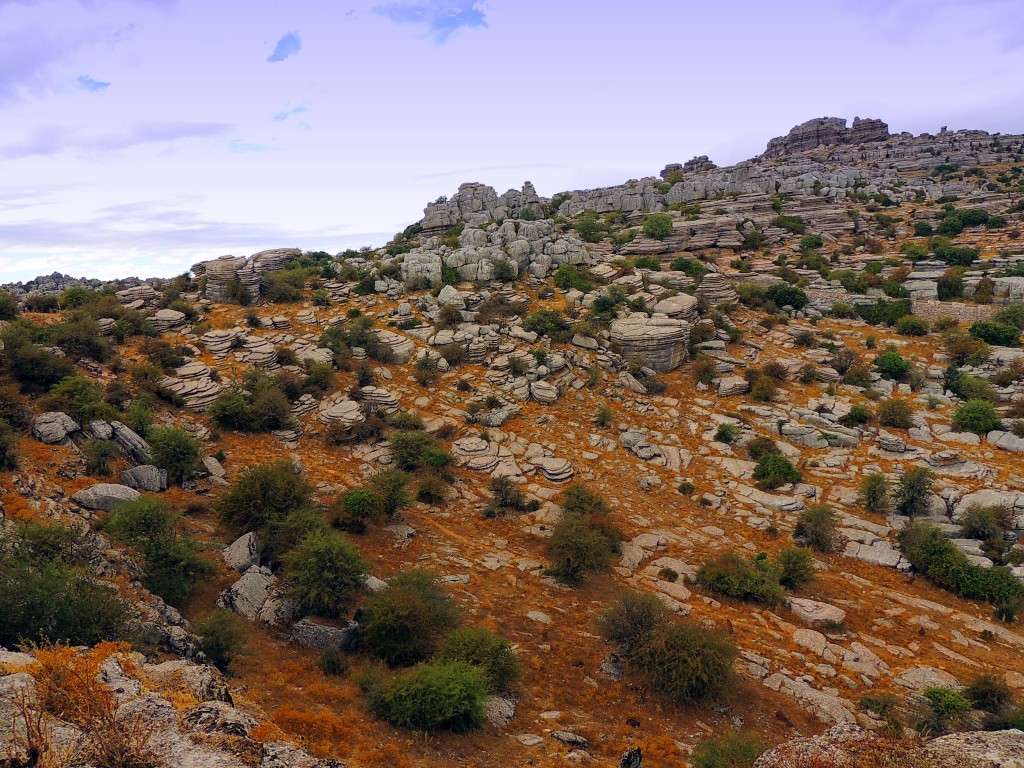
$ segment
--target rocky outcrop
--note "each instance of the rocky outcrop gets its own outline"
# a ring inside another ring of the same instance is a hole
[[[168,484],[167,471],[152,465],[142,465],[120,472],[121,482],[133,489],[150,492],[160,492],[166,490]]]
[[[813,119],[794,127],[787,135],[770,140],[763,156],[769,158],[809,151],[819,147],[883,141],[889,137],[888,125],[879,120],[854,118],[853,128],[847,128],[846,118],[825,117]]]
[[[687,359],[690,324],[684,321],[659,316],[649,317],[643,314],[638,313],[614,321],[611,326],[611,342],[618,345],[623,358],[632,361],[640,361],[659,373],[676,369]]]
[[[238,297],[231,296],[231,290],[236,283],[240,285],[250,303],[257,302],[266,288],[265,275],[283,269],[295,258],[301,255],[301,250],[285,248],[261,251],[247,258],[230,256],[224,256],[217,259],[198,263],[192,267],[192,273],[197,277],[206,276],[206,297],[216,301],[228,301]]]
[[[46,444],[60,444],[65,442],[69,435],[80,430],[80,425],[74,419],[62,412],[45,412],[34,418],[31,425],[31,430],[33,437]]]
[[[137,500],[141,497],[138,491],[125,485],[105,483],[98,483],[72,494],[71,499],[81,506],[91,510],[100,510],[109,512],[122,503]]]

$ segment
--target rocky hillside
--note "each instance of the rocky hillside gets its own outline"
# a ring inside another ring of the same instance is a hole
[[[723,169],[704,156],[617,187],[540,196],[530,183],[500,195],[482,183],[465,184],[384,246],[334,254],[285,248],[203,261],[175,280],[78,281],[58,274],[0,292],[0,648],[0,765],[405,766],[717,765],[726,753],[763,766],[824,765],[820,752],[849,747],[847,765],[1016,765],[1024,745],[1024,630],[1024,462],[1024,137],[969,131],[893,135],[882,121],[818,118],[769,143],[763,156]]]

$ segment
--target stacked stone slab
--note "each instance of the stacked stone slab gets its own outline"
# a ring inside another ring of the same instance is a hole
[[[712,306],[724,302],[732,302],[738,300],[738,294],[720,273],[709,273],[703,277],[699,286],[696,291],[697,296]]]
[[[183,398],[185,409],[194,412],[205,412],[213,402],[223,391],[223,387],[211,378],[211,369],[203,363],[196,361],[192,361],[177,369],[174,376],[167,376],[160,380],[160,385]]]
[[[155,307],[161,296],[152,286],[147,283],[117,291],[115,295],[121,303],[132,308],[146,308]]]
[[[638,313],[613,321],[611,328],[611,341],[619,347],[624,358],[631,361],[640,360],[655,371],[664,372],[678,368],[688,357],[687,347],[689,340],[690,323],[662,316],[649,317],[644,314]]]
[[[358,403],[346,398],[324,404],[318,416],[320,422],[327,425],[339,424],[345,428],[350,429],[366,420]]]
[[[663,314],[671,318],[687,321],[692,324],[697,322],[699,318],[697,310],[698,300],[694,297],[687,294],[680,294],[661,300],[654,305],[653,312]]]
[[[182,312],[170,309],[160,309],[150,318],[150,322],[158,332],[163,333],[179,328],[185,325],[186,321],[186,315]]]
[[[415,345],[411,340],[399,334],[383,329],[377,329],[376,333],[378,340],[391,348],[395,361],[399,363],[405,363],[410,359],[415,351]]]
[[[258,300],[266,288],[265,276],[272,272],[282,270],[295,258],[301,255],[301,251],[297,249],[271,249],[254,254],[248,258],[227,256],[193,265],[192,272],[197,276],[206,276],[206,297],[216,301],[229,301],[229,287],[235,280],[243,285],[250,303]]]
[[[257,367],[272,369],[278,366],[278,357],[276,349],[270,342],[260,336],[246,336],[243,345],[235,354],[235,358],[241,362],[247,362]]]
[[[223,358],[229,353],[236,341],[243,333],[239,330],[210,330],[201,337],[204,346],[216,358]]]
[[[558,399],[559,393],[558,387],[546,381],[538,380],[530,384],[530,395],[533,400],[543,405],[551,405]]]
[[[365,386],[360,389],[361,398],[367,410],[388,413],[393,413],[399,410],[399,404],[397,398],[392,394],[383,388],[372,386]]]

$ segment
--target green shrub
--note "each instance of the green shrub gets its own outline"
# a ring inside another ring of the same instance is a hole
[[[6,421],[0,420],[0,472],[13,471],[18,468],[18,460],[15,448],[17,439],[14,432]]]
[[[963,278],[959,271],[951,270],[947,270],[937,281],[937,291],[939,300],[946,300],[963,297],[964,293],[964,283]]]
[[[263,529],[273,520],[280,520],[295,511],[307,508],[311,503],[312,489],[298,473],[290,460],[282,459],[277,462],[259,465],[245,472],[218,498],[217,509],[221,522],[237,534]]]
[[[1010,346],[1015,347],[1020,345],[1021,330],[1015,325],[993,322],[981,321],[973,324],[969,329],[969,333],[987,343],[996,346]]]
[[[940,735],[948,730],[950,719],[959,722],[972,710],[971,702],[960,692],[950,688],[935,687],[924,690],[924,701],[929,711],[927,715],[921,718],[917,725],[918,730],[926,737],[932,737]]]
[[[192,478],[201,455],[201,443],[183,430],[175,428],[153,428],[146,437],[151,449],[151,456],[155,465],[168,471],[168,483],[179,484],[183,481]]]
[[[857,404],[852,406],[848,413],[840,418],[839,422],[842,426],[849,427],[857,427],[869,423],[873,420],[874,416],[869,409],[862,405]]]
[[[696,260],[683,257],[679,257],[671,262],[670,267],[673,271],[680,271],[692,278],[699,281],[708,271],[702,262]]]
[[[508,640],[481,627],[456,629],[444,639],[437,656],[437,661],[444,663],[463,663],[481,670],[484,674],[487,681],[489,691],[494,692],[504,691],[521,676],[519,664]]]
[[[430,657],[435,651],[443,634],[457,625],[459,611],[456,604],[440,587],[432,574],[420,568],[398,574],[385,589],[369,597],[363,607],[360,628],[361,642],[371,655],[384,661],[390,666],[409,666]]]
[[[771,490],[790,483],[796,483],[802,481],[802,475],[787,458],[779,453],[769,453],[764,455],[758,460],[754,470],[753,476],[761,490]]]
[[[730,423],[720,423],[714,436],[714,440],[720,442],[728,444],[734,442],[740,436],[740,430],[737,425]]]
[[[0,289],[0,321],[11,321],[16,319],[19,313],[17,301],[14,296],[4,290]]]
[[[882,375],[895,380],[901,380],[905,378],[909,372],[911,367],[909,362],[902,357],[894,347],[887,347],[886,350],[875,358],[874,363],[876,368]]]
[[[773,454],[781,455],[781,450],[773,440],[767,437],[757,437],[747,444],[746,448],[749,458],[757,463],[764,455]]]
[[[86,458],[86,471],[92,476],[108,476],[112,474],[112,468],[111,463],[121,454],[117,444],[110,440],[98,439],[90,439],[83,448],[83,452]]]
[[[181,606],[202,579],[213,572],[213,566],[201,556],[199,546],[192,537],[178,533],[180,515],[155,499],[142,498],[137,500],[120,504],[108,516],[103,528],[116,540],[126,543],[136,550],[144,559],[142,583],[151,591],[172,605]]]
[[[672,234],[673,228],[673,218],[670,214],[660,213],[647,216],[643,225],[643,231],[645,235],[654,239],[661,240]]]
[[[916,467],[909,470],[901,476],[894,494],[894,508],[897,514],[912,517],[927,515],[929,508],[929,497],[934,476],[930,470],[922,467]]]
[[[329,618],[337,618],[343,616],[362,589],[368,567],[361,557],[357,548],[341,534],[328,531],[313,531],[299,545],[284,557],[285,566],[284,574],[289,586],[289,593],[303,613]]]
[[[778,307],[791,306],[797,310],[803,309],[808,304],[809,300],[805,292],[800,288],[784,283],[779,283],[768,288],[765,292],[765,298],[773,303]]]
[[[345,494],[333,511],[332,518],[332,524],[344,530],[354,533],[362,533],[366,531],[368,522],[383,515],[383,499],[374,491],[367,489],[356,489]]]
[[[1014,519],[1013,510],[1005,506],[993,505],[988,506],[972,505],[965,513],[960,521],[961,529],[961,536],[983,541],[1002,540],[1006,533],[1013,529]]]
[[[494,477],[490,484],[492,499],[485,509],[484,517],[495,517],[503,513],[512,512],[535,511],[540,506],[538,501],[529,499],[525,493],[509,477]]]
[[[896,324],[896,330],[901,335],[918,337],[927,335],[929,328],[926,322],[918,318],[911,316],[906,316],[899,319]]]
[[[426,731],[450,731],[459,733],[482,728],[485,722],[484,702],[487,694],[487,682],[483,671],[467,664],[456,662],[445,664],[426,664],[399,675],[385,685],[383,689],[372,698],[371,707],[375,714],[394,726]]]
[[[433,435],[421,430],[400,430],[393,433],[389,438],[388,443],[391,455],[397,468],[403,471],[415,471],[425,467],[441,468],[451,462],[450,457],[441,447],[437,439]]]
[[[836,513],[830,506],[824,504],[809,507],[800,513],[794,531],[794,536],[803,541],[810,547],[820,552],[827,553],[835,551],[838,547],[841,540],[837,532],[838,520]]]
[[[994,322],[1005,325],[1011,325],[1024,332],[1024,303],[1016,303],[1004,307],[999,310],[993,318]]]
[[[593,289],[593,283],[582,274],[578,267],[572,264],[566,263],[559,266],[553,276],[553,280],[556,286],[563,290],[575,289],[585,293]]]
[[[649,645],[655,636],[667,628],[672,616],[671,612],[665,604],[652,593],[628,591],[621,594],[614,603],[599,616],[599,630],[603,639],[621,649],[628,657],[642,647]]]
[[[659,259],[655,256],[643,256],[635,258],[633,264],[636,269],[643,269],[656,272],[661,270],[661,264]]]
[[[971,704],[972,708],[993,714],[998,714],[1013,706],[1015,698],[1013,690],[1007,685],[1005,681],[989,673],[982,673],[975,677],[969,685],[963,689],[962,694]]]
[[[977,434],[985,434],[1000,427],[1001,423],[997,412],[990,402],[983,400],[971,400],[958,407],[952,419],[952,426],[959,431],[965,431]]]
[[[82,375],[77,373],[68,376],[53,386],[41,403],[46,409],[63,411],[80,421],[87,421],[98,418],[114,418],[115,414],[112,408],[103,401],[103,390],[99,385]]]
[[[888,398],[879,404],[878,411],[878,421],[881,426],[903,429],[910,429],[914,424],[913,418],[914,410],[910,402],[901,398]]]
[[[779,583],[787,589],[795,591],[812,582],[815,578],[814,559],[807,551],[794,547],[786,547],[779,554],[777,562],[779,569]]]
[[[759,402],[772,402],[776,396],[778,387],[774,379],[769,376],[762,375],[756,377],[751,386],[751,396],[754,401]]]
[[[757,733],[745,732],[736,733],[715,737],[702,741],[697,744],[691,757],[693,768],[752,768],[757,758],[769,747]]]
[[[785,215],[779,215],[771,220],[770,226],[780,228],[794,234],[805,234],[807,227],[806,221],[801,216]]]
[[[272,303],[291,303],[301,301],[306,274],[305,269],[288,269],[269,273],[265,276],[266,290],[266,299]]]
[[[802,252],[810,251],[822,248],[824,244],[824,242],[820,235],[812,234],[801,237],[799,247]]]
[[[561,342],[569,341],[572,335],[571,325],[559,310],[538,310],[524,319],[522,326],[525,330],[548,336],[554,341]]]
[[[200,639],[200,648],[212,664],[222,671],[226,670],[234,660],[244,653],[248,641],[249,631],[248,621],[228,609],[214,609],[202,620],[196,624],[195,631]]]
[[[717,699],[735,687],[733,664],[737,650],[723,633],[689,621],[671,623],[639,649],[630,661],[630,666],[649,689],[675,703],[684,704]]]
[[[974,564],[947,539],[937,527],[925,521],[916,521],[898,535],[899,546],[904,556],[917,572],[930,582],[965,598],[983,600],[999,607],[1010,607],[1018,605],[1024,598],[1024,584],[1015,578],[1008,568],[998,566],[986,568]]]
[[[764,556],[748,557],[729,552],[705,562],[697,572],[697,583],[705,589],[713,593],[770,607],[780,604],[785,596],[785,592],[780,583],[780,570]]]
[[[885,514],[890,510],[891,506],[889,482],[883,474],[877,473],[866,476],[861,483],[858,496],[859,500],[868,511],[880,514]]]
[[[873,305],[857,305],[857,311],[863,320],[873,325],[893,325],[902,317],[912,314],[912,304],[910,299],[904,299],[889,301],[880,299]]]
[[[229,390],[220,394],[210,407],[208,412],[216,427],[248,433],[260,433],[285,428],[293,422],[290,404],[282,391],[274,387],[266,386],[255,392],[247,393],[240,389]]]
[[[23,643],[63,642],[72,645],[92,645],[104,641],[126,639],[128,632],[128,607],[117,595],[116,590],[87,576],[47,547],[33,547],[29,541],[0,541],[0,646],[14,648]]]
[[[607,531],[598,526],[590,516],[576,512],[564,511],[553,527],[552,535],[547,541],[546,552],[551,562],[550,572],[562,583],[573,585],[581,583],[587,574],[608,572],[611,568],[612,559],[620,545],[618,538],[612,538]]]
[[[336,677],[341,677],[347,674],[350,668],[350,664],[348,659],[344,652],[331,648],[329,648],[320,654],[316,661],[316,665],[321,672],[326,675]]]
[[[368,478],[367,487],[378,495],[381,501],[381,511],[387,517],[391,517],[411,502],[407,489],[409,476],[398,470],[384,470]]]

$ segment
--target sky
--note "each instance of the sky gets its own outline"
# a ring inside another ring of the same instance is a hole
[[[1017,0],[719,0],[714,3],[668,0],[288,0],[0,0],[0,283],[57,272],[100,278],[179,275],[196,261],[282,246],[336,252],[350,247],[377,246],[421,217],[425,204],[471,180],[491,184],[499,194],[530,179],[542,196],[656,175],[665,164],[704,154],[723,166],[760,154],[769,139],[814,116],[878,117],[894,131],[937,132],[941,126],[1024,133],[1024,18]]]

